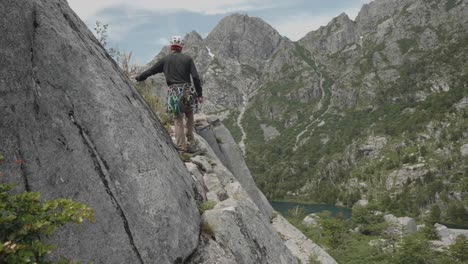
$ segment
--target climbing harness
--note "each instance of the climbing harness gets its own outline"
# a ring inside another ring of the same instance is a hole
[[[191,84],[185,83],[183,84],[174,84],[169,86],[168,90],[167,103],[167,112],[172,114],[179,115],[190,111],[190,108],[195,114],[200,110],[200,106],[197,98],[198,98],[196,90]]]

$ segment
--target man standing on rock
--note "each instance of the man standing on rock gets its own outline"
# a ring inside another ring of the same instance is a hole
[[[173,36],[170,41],[171,53],[160,60],[150,68],[135,78],[139,82],[144,81],[150,76],[160,73],[164,73],[169,88],[168,93],[168,111],[175,115],[175,131],[176,145],[178,150],[184,152],[190,152],[185,136],[190,143],[194,140],[193,130],[194,116],[194,109],[198,103],[203,103],[202,89],[201,82],[195,65],[193,59],[189,56],[182,53],[184,42],[183,38],[179,36]],[[187,120],[185,134],[184,136],[184,114]],[[192,85],[190,76],[192,76],[194,87]]]

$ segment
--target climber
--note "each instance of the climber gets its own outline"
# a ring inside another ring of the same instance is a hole
[[[168,93],[168,112],[173,113],[175,117],[175,130],[176,146],[179,151],[184,152],[191,152],[189,145],[193,145],[194,136],[193,132],[194,114],[195,108],[203,102],[202,88],[200,79],[195,65],[193,59],[189,56],[182,53],[184,42],[183,38],[179,36],[173,36],[170,41],[170,47],[171,53],[160,60],[150,68],[135,78],[139,82],[145,81],[149,76],[160,73],[164,73],[167,84],[169,86]],[[184,134],[184,114],[187,120],[185,135]],[[194,86],[192,84],[190,76],[192,77]]]

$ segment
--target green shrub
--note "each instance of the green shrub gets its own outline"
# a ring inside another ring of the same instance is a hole
[[[403,240],[396,255],[396,263],[405,264],[425,264],[438,263],[437,258],[436,252],[433,250],[429,241],[423,234],[419,233],[415,233],[407,236]]]
[[[448,0],[446,4],[445,3],[445,7],[446,11],[449,11],[459,5],[463,3],[463,0]]]
[[[327,245],[333,249],[340,247],[344,242],[344,238],[347,234],[348,224],[344,218],[340,217],[333,217],[330,211],[326,211],[318,215],[321,217],[318,220],[320,226],[323,230],[324,237],[327,237],[327,242],[326,240]]]
[[[360,232],[365,235],[378,235],[382,233],[388,226],[385,222],[382,214],[376,214],[368,209],[367,207],[359,206],[354,206],[352,212],[352,221],[354,225],[359,226]]]
[[[463,235],[459,235],[456,239],[456,240],[455,244],[451,245],[449,248],[449,255],[452,259],[454,264],[455,263],[468,263],[468,238]]]
[[[201,231],[202,233],[207,235],[213,239],[215,239],[215,233],[213,228],[209,223],[205,222],[203,222],[201,227]]]
[[[205,202],[199,205],[198,209],[200,214],[202,214],[206,211],[208,210],[212,210],[216,205],[217,203],[213,201],[209,201]]]
[[[277,211],[273,211],[272,215],[270,221],[271,219],[271,223],[274,219],[276,219],[279,213]]]
[[[180,155],[181,158],[183,162],[190,162],[192,157],[193,156],[188,153],[181,152]]]
[[[313,255],[310,255],[309,260],[309,264],[318,264],[322,263],[320,262],[315,254],[311,254]]]
[[[135,86],[137,90],[151,109],[152,110],[154,114],[156,114],[163,124],[167,131],[170,131],[171,124],[172,120],[171,121],[171,116],[167,114],[166,107],[166,103],[164,99],[154,95],[151,92],[151,87],[149,84],[143,83],[139,83],[135,85]]]
[[[9,194],[13,187],[10,185],[2,184],[0,187],[0,263],[46,263],[45,258],[56,246],[43,243],[39,238],[53,234],[57,228],[61,227],[68,223],[82,224],[84,220],[94,222],[94,214],[93,210],[85,205],[66,199],[59,199],[41,202],[39,193],[35,192],[26,192],[16,195]]]
[[[401,39],[397,41],[399,48],[402,54],[405,54],[413,48],[417,47],[418,45],[417,41],[414,39]]]

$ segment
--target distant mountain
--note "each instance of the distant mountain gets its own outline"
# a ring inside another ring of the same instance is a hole
[[[441,207],[445,221],[468,223],[456,219],[453,208],[466,213],[468,185],[468,2],[461,0],[377,0],[364,6],[354,22],[345,13],[335,18],[328,25],[309,33],[296,43],[287,39],[261,19],[237,14],[224,18],[205,40],[194,32],[188,34],[186,52],[195,58],[205,82],[206,111],[223,115],[225,123],[245,151],[248,163],[264,193],[271,199],[292,199],[341,204],[351,206],[360,199],[368,199],[372,203],[398,214],[418,215],[436,203]]]

